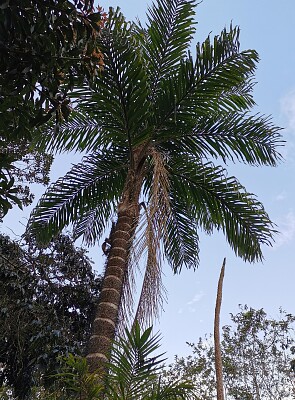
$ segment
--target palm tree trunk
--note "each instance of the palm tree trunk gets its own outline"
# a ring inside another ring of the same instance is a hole
[[[125,275],[130,253],[130,249],[139,218],[139,197],[141,189],[142,177],[139,175],[130,174],[132,178],[127,180],[123,196],[118,208],[118,218],[110,238],[110,250],[108,256],[101,292],[96,310],[92,328],[92,333],[88,343],[88,350],[87,359],[90,372],[100,371],[104,376],[104,366],[110,357],[111,350],[117,327],[119,308],[121,300]]]
[[[222,299],[222,289],[224,276],[226,259],[224,258],[223,264],[221,270],[218,285],[215,310],[214,331],[214,336],[215,358],[216,384],[217,388],[217,400],[224,400],[224,388],[223,381],[222,358],[221,352],[220,333],[220,314]]]

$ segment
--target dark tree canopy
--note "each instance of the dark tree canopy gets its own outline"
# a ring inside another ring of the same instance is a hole
[[[58,356],[66,355],[70,352],[74,354],[83,354],[90,328],[91,318],[100,287],[100,278],[95,276],[92,270],[91,263],[83,249],[75,248],[69,236],[60,235],[53,241],[47,249],[38,249],[31,242],[22,247],[7,236],[0,235],[0,360],[1,367],[0,374],[0,387],[4,382],[14,387],[15,395],[22,399],[26,397],[34,384],[38,383],[41,375],[47,376],[55,371],[58,364]],[[44,384],[50,383],[45,380]]]
[[[20,193],[13,177],[14,170],[13,161],[22,160],[26,153],[16,151],[25,144],[30,155],[34,157],[28,146],[33,136],[34,128],[51,119],[57,124],[68,117],[71,110],[70,102],[67,96],[68,92],[78,85],[89,81],[100,71],[103,61],[103,57],[97,45],[97,39],[104,16],[100,8],[94,9],[92,0],[79,1],[59,0],[8,0],[1,3],[0,11],[0,215],[5,215],[12,204],[23,204]],[[10,149],[14,149],[11,155]]]

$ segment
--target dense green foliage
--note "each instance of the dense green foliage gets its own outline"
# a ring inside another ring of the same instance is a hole
[[[69,237],[60,235],[51,243],[47,249],[38,249],[32,242],[21,246],[4,235],[0,235],[0,361],[1,365],[0,376],[0,384],[6,383],[14,388],[14,392],[20,399],[25,398],[33,385],[42,382],[42,376],[47,376],[47,380],[43,380],[43,384],[50,384],[49,374],[55,372],[59,364],[58,357],[70,353],[83,354],[89,333],[92,317],[100,286],[100,279],[93,274],[91,264],[83,249],[75,248]]]
[[[98,73],[102,63],[102,55],[97,46],[96,40],[103,20],[101,9],[94,10],[92,0],[81,1],[57,0],[24,0],[20,1],[8,0],[1,3],[0,12],[0,216],[6,213],[13,204],[25,204],[18,200],[19,188],[14,182],[15,173],[13,161],[17,160],[21,161],[28,155],[35,160],[34,151],[30,151],[28,146],[33,136],[33,128],[42,124],[53,117],[56,125],[67,118],[71,110],[70,102],[67,93],[76,86],[91,80],[94,75]]]
[[[295,316],[281,310],[277,319],[269,318],[263,309],[256,310],[245,306],[235,315],[231,315],[232,325],[223,327],[221,347],[223,366],[223,375],[226,400],[250,400],[254,399],[261,400],[295,399],[294,375],[295,343]],[[216,384],[214,360],[214,347],[211,336],[199,340],[197,344],[189,344],[192,350],[192,355],[186,357],[176,357],[175,362],[167,372],[168,378],[177,377],[188,378],[192,379],[196,386],[195,395],[204,400],[211,400],[216,398]]]

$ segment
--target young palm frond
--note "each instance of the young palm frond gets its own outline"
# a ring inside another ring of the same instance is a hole
[[[185,58],[190,43],[195,31],[194,10],[196,3],[195,1],[175,0],[159,0],[156,4],[152,4],[148,11],[147,17],[148,21],[146,28],[142,28],[142,26],[137,27],[139,34],[138,39],[143,49],[143,55],[150,71],[154,71],[150,76],[150,83],[153,102],[155,99],[155,95],[158,91],[162,81],[166,79],[166,76],[175,70],[181,60]]]
[[[145,398],[157,376],[161,364],[163,363],[162,354],[155,355],[153,354],[159,347],[159,335],[151,336],[152,328],[148,328],[142,334],[139,324],[136,322],[131,330],[125,330],[125,337],[120,337],[113,350],[111,361],[109,366],[110,372],[108,376],[108,380],[107,387],[109,391],[108,395],[114,400],[125,399],[134,399]]]

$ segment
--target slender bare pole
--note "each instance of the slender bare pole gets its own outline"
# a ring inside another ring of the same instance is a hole
[[[221,354],[220,331],[220,313],[222,300],[222,296],[223,282],[225,270],[226,258],[224,258],[219,278],[217,291],[215,311],[214,328],[214,337],[215,359],[216,382],[217,386],[217,400],[224,400],[224,389],[223,381],[222,358]]]

